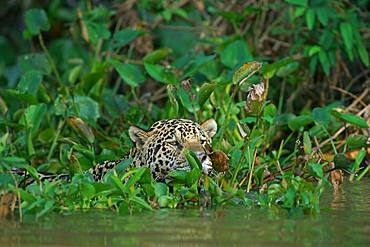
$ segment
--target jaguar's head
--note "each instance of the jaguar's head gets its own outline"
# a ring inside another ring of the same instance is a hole
[[[195,153],[202,164],[203,172],[208,174],[212,168],[212,164],[209,155],[212,151],[212,138],[215,134],[217,130],[217,124],[215,120],[210,119],[199,125],[199,124],[187,119],[172,119],[170,120],[162,120],[154,123],[150,129],[146,131],[135,126],[131,126],[129,130],[129,135],[132,141],[135,143],[136,149],[133,161],[134,166],[146,166],[150,168],[155,179],[161,180],[165,179],[169,172],[173,170],[190,170],[191,168],[184,154],[186,148],[191,150]]]

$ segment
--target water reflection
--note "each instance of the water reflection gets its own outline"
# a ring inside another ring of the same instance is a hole
[[[298,213],[288,213],[284,211],[274,210],[239,208],[232,208],[211,210],[202,212],[196,209],[182,210],[161,210],[153,212],[146,212],[130,216],[121,216],[113,213],[99,212],[63,216],[59,215],[49,216],[35,222],[34,217],[26,217],[22,224],[15,220],[2,221],[0,225],[0,246],[154,246],[176,246],[180,245],[193,246],[244,246],[248,245],[261,246],[278,246],[357,245],[366,245],[370,243],[370,193],[369,188],[370,178],[358,184],[343,184],[341,193],[333,194],[327,190],[321,204],[322,208],[321,213],[316,215],[305,215]]]

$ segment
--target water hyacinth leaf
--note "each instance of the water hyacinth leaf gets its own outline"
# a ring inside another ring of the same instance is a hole
[[[333,110],[333,115],[346,122],[352,124],[361,128],[367,128],[369,127],[366,121],[366,120],[359,116],[355,115],[351,113],[342,113],[334,111]]]
[[[194,168],[189,172],[187,173],[185,178],[185,182],[187,186],[191,186],[197,183],[202,174],[202,170],[198,168]]]
[[[237,65],[244,61],[248,62],[253,60],[253,58],[245,41],[239,40],[237,40],[226,46],[224,50],[220,53],[221,58],[221,62],[225,65],[230,68],[234,68]]]
[[[180,184],[184,184],[185,182],[186,177],[187,173],[186,171],[178,170],[174,170],[170,172],[168,176],[169,176],[174,183]]]
[[[80,191],[82,196],[84,200],[90,200],[94,197],[96,192],[95,188],[92,184],[84,183],[81,186]]]
[[[217,85],[216,83],[204,83],[201,87],[199,91],[199,105],[201,106],[205,105],[204,104],[213,92],[215,89]]]
[[[126,28],[124,29],[119,31],[115,33],[113,37],[114,47],[115,48],[121,47],[126,45],[130,43],[136,39],[138,37],[144,34],[145,32],[141,30],[137,29],[130,28]]]
[[[148,168],[146,167],[142,167],[138,169],[133,171],[133,174],[127,182],[127,183],[124,184],[124,191],[127,192],[128,192],[129,188],[139,181]]]
[[[192,169],[202,169],[202,167],[201,163],[194,152],[188,149],[185,149],[183,152],[189,164]]]
[[[150,76],[154,79],[161,82],[165,82],[164,73],[165,75],[165,68],[160,65],[147,63],[144,63],[144,65],[145,69]]]
[[[144,63],[156,63],[170,55],[172,53],[172,49],[168,48],[160,48],[146,55],[143,59]]]
[[[74,102],[78,108],[79,112],[79,117],[85,120],[89,121],[93,121],[95,122],[100,117],[99,106],[97,102],[91,98],[87,96],[77,96],[74,98]]]
[[[311,115],[301,115],[303,116],[298,116],[290,120],[289,119],[288,126],[293,130],[298,130],[303,127],[312,123],[313,121],[313,119]]]
[[[340,31],[345,45],[347,49],[347,50],[351,50],[353,46],[353,33],[352,29],[351,24],[346,22],[342,22],[340,25]]]
[[[238,82],[240,86],[242,84],[245,82],[252,76],[262,68],[262,63],[255,61],[251,61],[253,62],[248,62],[243,65],[235,72],[233,76],[232,81],[233,84],[238,84]]]
[[[304,131],[303,136],[303,140],[304,150],[305,154],[311,154],[312,152],[312,145],[309,135],[310,134],[306,131]]]
[[[36,97],[36,94],[41,83],[43,78],[42,74],[38,71],[34,70],[30,70],[23,75],[22,76],[20,81],[17,86],[18,91],[21,93],[26,93],[32,95]]]
[[[162,196],[168,195],[169,191],[169,189],[167,185],[167,184],[159,182],[157,184],[156,182],[154,186],[155,192],[155,194],[157,198],[160,198]]]
[[[128,199],[132,202],[136,203],[136,204],[141,206],[141,207],[151,211],[153,210],[151,206],[145,201],[141,198],[137,196],[132,196]]]
[[[31,70],[39,71],[40,72],[45,75],[49,75],[51,72],[51,67],[46,56],[44,54],[40,53],[30,53],[32,54],[27,54],[19,57],[18,60],[19,66],[20,64],[21,71],[25,73]]]
[[[129,64],[123,64],[115,60],[111,60],[110,62],[114,67],[119,74],[122,79],[129,85],[132,87],[136,87],[140,85],[139,84],[143,83],[146,79],[142,72],[137,65]]]
[[[26,11],[25,16],[25,23],[30,34],[34,36],[38,34],[42,31],[48,31],[50,27],[50,26],[46,13],[43,9],[30,9]]]

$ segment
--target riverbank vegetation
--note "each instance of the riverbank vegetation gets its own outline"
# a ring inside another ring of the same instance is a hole
[[[319,211],[319,196],[323,193],[340,192],[340,184],[344,178],[356,182],[369,173],[369,54],[368,1],[244,1],[122,1],[63,1],[53,0],[43,5],[42,1],[10,2],[1,10],[0,67],[0,185],[5,194],[2,199],[23,213],[35,213],[38,217],[52,211],[62,212],[95,208],[111,209],[123,214],[165,207],[174,208],[193,206],[255,205],[309,211]],[[128,126],[135,125],[146,129],[156,121],[168,118],[187,118],[199,122],[212,118],[217,121],[219,128],[213,140],[213,148],[219,151],[222,166],[227,161],[228,169],[214,177],[203,176],[197,166],[189,173],[174,172],[172,181],[164,183],[155,182],[146,168],[134,169],[129,174],[124,172],[130,160],[123,162],[105,177],[104,182],[94,182],[85,171],[104,160],[121,158],[133,145],[128,135]],[[70,173],[72,181],[41,182],[39,173]],[[25,169],[36,182],[26,186],[21,185],[22,177],[11,173],[12,168]]]

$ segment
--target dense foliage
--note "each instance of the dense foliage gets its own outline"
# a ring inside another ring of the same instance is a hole
[[[21,207],[24,212],[36,212],[39,216],[53,210],[59,211],[94,208],[112,208],[122,213],[161,207],[180,207],[192,204],[206,206],[211,200],[214,205],[280,205],[285,208],[318,209],[319,199],[324,186],[331,187],[328,178],[335,166],[361,178],[367,173],[369,166],[362,170],[369,145],[368,120],[369,110],[369,58],[368,1],[336,1],[322,0],[300,1],[158,1],[134,0],[122,1],[67,1],[51,0],[43,5],[39,1],[9,2],[0,13],[2,21],[0,43],[0,187],[13,192],[22,200]],[[131,124],[145,129],[158,120],[166,118],[188,118],[200,122],[214,117],[220,127],[213,141],[214,148],[223,151],[230,158],[228,171],[212,178],[203,175],[196,167],[189,174],[173,173],[174,180],[167,184],[154,182],[146,168],[135,169],[127,173],[123,172],[130,161],[125,162],[106,176],[104,183],[94,182],[89,175],[82,173],[102,160],[121,158],[133,146],[126,132]],[[9,172],[12,168],[24,168],[38,181],[38,172],[69,173],[74,175],[71,182],[36,182],[24,188],[18,183],[23,179]]]

